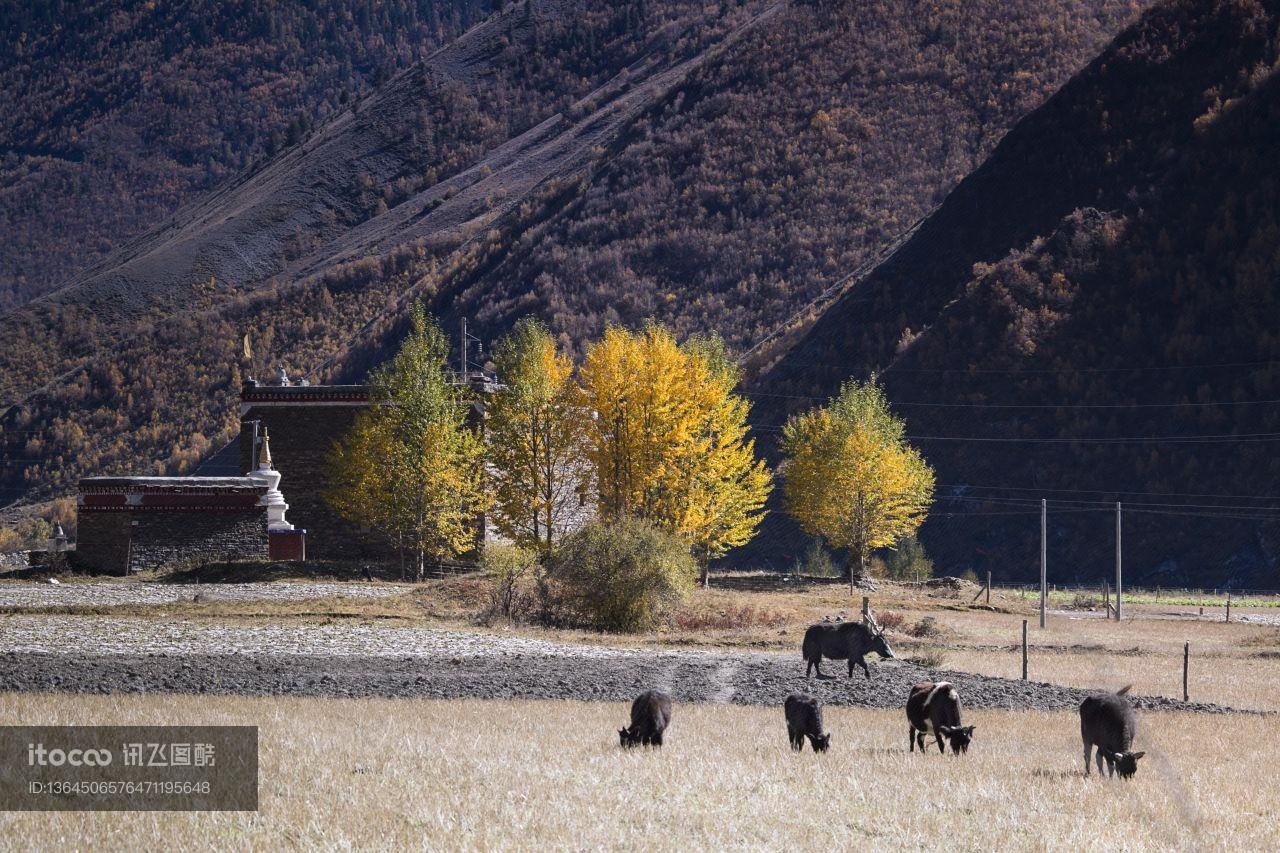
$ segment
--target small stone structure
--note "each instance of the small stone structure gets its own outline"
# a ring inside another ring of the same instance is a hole
[[[76,568],[119,575],[140,571],[210,561],[269,558],[268,507],[263,501],[269,489],[261,480],[249,477],[88,477],[79,482],[77,546],[72,558]]]
[[[72,560],[78,569],[119,574],[218,560],[244,559],[305,560],[307,531],[297,529],[284,517],[289,507],[278,487],[283,475],[274,469],[267,432],[262,430],[255,467],[244,477],[91,477],[80,480],[78,507],[78,542]]]

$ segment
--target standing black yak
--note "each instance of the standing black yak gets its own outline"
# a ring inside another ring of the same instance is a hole
[[[1121,777],[1126,779],[1136,774],[1137,762],[1146,752],[1131,752],[1136,725],[1133,709],[1126,697],[1131,686],[1127,686],[1114,693],[1100,693],[1087,696],[1080,705],[1081,732],[1084,752],[1085,775],[1091,774],[1090,762],[1092,747],[1097,746],[1096,758],[1099,774],[1103,773],[1104,758],[1112,777],[1118,772]]]
[[[820,672],[820,659],[848,660],[848,677],[852,677],[856,665],[861,665],[868,680],[871,676],[864,655],[875,651],[881,658],[894,658],[893,653],[882,631],[857,622],[820,623],[810,626],[805,633],[802,646],[802,655],[807,662],[806,677],[815,670],[819,678],[828,678]]]
[[[672,717],[672,698],[666,693],[659,690],[648,690],[636,697],[632,704],[630,717],[631,723],[629,727],[623,727],[619,732],[621,747],[628,748],[640,745],[661,747],[663,742],[663,734]]]
[[[789,739],[793,750],[802,751],[807,736],[815,752],[825,752],[830,746],[830,733],[823,733],[823,715],[821,703],[814,697],[801,693],[787,695],[784,705],[784,709]]]

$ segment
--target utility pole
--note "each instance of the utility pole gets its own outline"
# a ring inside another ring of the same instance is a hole
[[[1115,521],[1116,527],[1115,575],[1115,584],[1116,602],[1115,609],[1116,621],[1120,622],[1122,618],[1122,512],[1121,503],[1117,500]]]
[[[1042,629],[1046,627],[1047,593],[1047,500],[1042,498],[1041,507],[1041,543],[1040,566],[1040,602],[1039,625]]]
[[[468,335],[467,328],[467,321],[464,316],[461,321],[460,369],[459,376],[462,383],[465,385],[468,373],[467,366]]]

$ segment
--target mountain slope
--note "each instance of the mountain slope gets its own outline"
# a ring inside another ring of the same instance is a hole
[[[491,0],[396,0],[389,2],[350,0],[321,4],[273,4],[255,0],[181,2],[21,0],[0,8],[0,152],[0,314],[49,290],[192,199],[309,133],[311,126],[341,111],[348,100],[464,31],[491,11]]]
[[[1038,500],[1051,500],[1051,566],[1057,578],[1097,579],[1110,571],[1114,546],[1112,500],[1129,504],[1124,550],[1132,583],[1273,585],[1280,551],[1275,440],[1280,437],[1280,337],[1275,330],[1280,262],[1280,170],[1274,158],[1280,124],[1280,4],[1186,0],[1157,6],[1041,108],[1023,120],[902,249],[822,316],[761,380],[757,417],[767,432],[786,415],[834,392],[846,377],[878,374],[939,474],[940,502],[922,537],[948,571],[991,569],[1000,579],[1029,578],[1038,572]],[[778,517],[767,543],[797,543],[797,534]]]
[[[636,322],[654,314],[686,330],[714,328],[739,345],[772,325],[937,202],[1023,112],[1037,104],[1135,13],[1137,4],[1115,0],[999,3],[872,3],[607,3],[542,0],[512,4],[325,123],[306,139],[183,210],[54,293],[0,320],[0,399],[5,459],[0,485],[9,499],[58,493],[84,471],[183,471],[228,433],[239,380],[283,366],[316,379],[357,377],[394,342],[408,300],[423,298],[447,323],[466,313],[490,340],[522,313],[539,312],[575,342],[611,321]]]

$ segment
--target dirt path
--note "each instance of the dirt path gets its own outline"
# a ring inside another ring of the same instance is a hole
[[[0,621],[0,691],[54,691],[96,693],[219,693],[271,695],[479,698],[563,698],[623,701],[649,686],[667,686],[678,700],[759,705],[779,705],[788,693],[804,689],[830,704],[901,708],[913,683],[938,677],[955,683],[968,708],[1056,709],[1077,707],[1086,691],[1061,686],[925,669],[899,660],[874,663],[871,678],[806,680],[800,654],[725,653],[704,651],[659,651],[566,644],[494,633],[360,626],[241,626],[133,619],[20,616]],[[1138,707],[1222,712],[1220,707],[1153,697],[1136,697]]]

